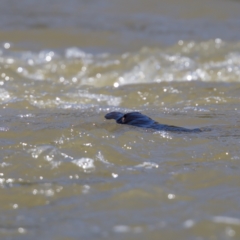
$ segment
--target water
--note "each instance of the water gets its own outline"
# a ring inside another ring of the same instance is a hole
[[[143,1],[137,0],[119,1],[32,1],[2,1],[0,12],[0,121],[0,150],[0,192],[1,196],[0,215],[0,239],[54,239],[58,240],[89,239],[240,239],[240,160],[239,151],[240,135],[239,120],[240,60],[239,1],[216,0],[206,1]],[[104,115],[111,111],[139,111],[161,123],[191,128],[201,127],[207,131],[192,134],[182,133],[156,132],[131,126],[119,125],[112,121],[104,119]]]

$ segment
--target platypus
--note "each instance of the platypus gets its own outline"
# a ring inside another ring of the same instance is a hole
[[[139,112],[134,112],[124,113],[126,114],[119,112],[111,112],[105,115],[106,120],[107,119],[114,119],[119,124],[123,124],[132,125],[137,127],[155,129],[153,130],[164,131],[179,132],[198,133],[203,131],[199,128],[189,129],[182,127],[174,126],[163,124],[161,124],[155,121],[149,117]]]

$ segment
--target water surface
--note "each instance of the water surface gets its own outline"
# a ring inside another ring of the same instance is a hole
[[[47,1],[35,2],[24,0],[10,5],[8,1],[2,1],[0,12],[0,123],[0,158],[0,190],[1,196],[0,239],[160,239],[239,239],[240,229],[239,123],[240,57],[239,14],[240,6],[238,1],[213,0],[208,2],[190,1],[147,1],[97,1]],[[161,123],[191,128],[201,127],[207,131],[192,134],[182,133],[160,132],[122,125],[104,119],[104,115],[111,111],[139,111]]]

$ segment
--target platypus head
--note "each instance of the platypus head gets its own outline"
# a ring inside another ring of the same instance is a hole
[[[156,122],[147,116],[142,114],[139,112],[132,112],[124,114],[125,113],[117,112],[112,112],[105,115],[106,120],[107,119],[115,119],[117,123],[122,124],[126,124],[135,126],[140,127],[149,127],[154,123]]]

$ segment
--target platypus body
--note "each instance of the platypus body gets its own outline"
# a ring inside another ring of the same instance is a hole
[[[164,124],[161,124],[155,121],[149,117],[139,112],[130,112],[125,114],[120,112],[111,112],[105,115],[106,120],[107,119],[114,119],[119,124],[123,124],[132,125],[137,127],[155,129],[153,130],[163,131],[180,132],[197,133],[202,132],[202,130],[198,128],[193,129],[189,129],[181,127],[168,125]]]

